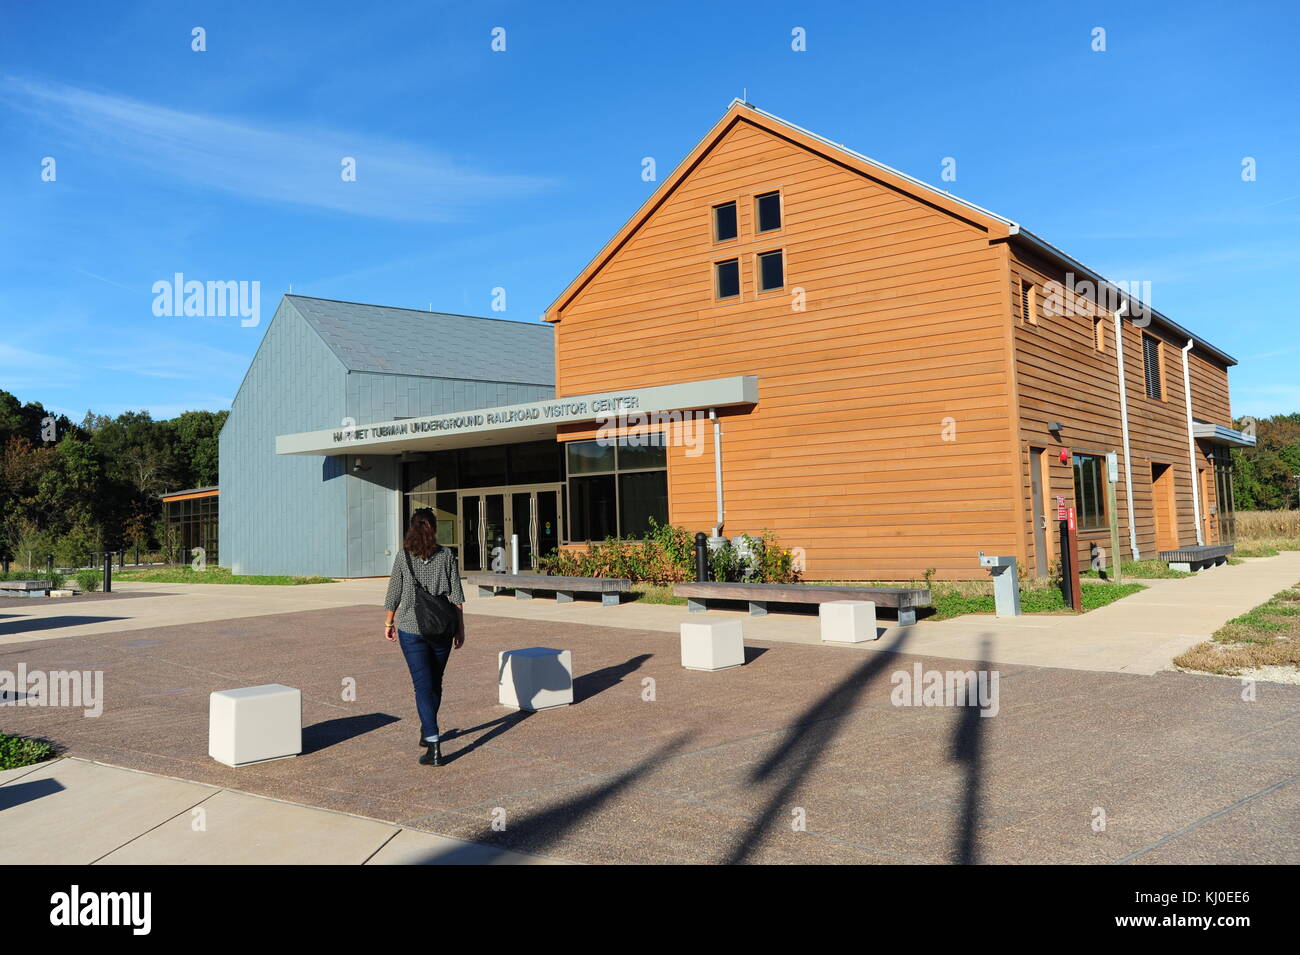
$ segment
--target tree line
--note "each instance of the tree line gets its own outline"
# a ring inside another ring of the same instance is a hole
[[[1234,426],[1240,429],[1252,424],[1257,442],[1254,448],[1234,449],[1232,453],[1234,479],[1233,484],[1236,508],[1240,510],[1266,510],[1293,509],[1300,505],[1297,495],[1297,478],[1300,474],[1300,412],[1264,418],[1238,421]]]
[[[94,552],[139,547],[143,552],[163,547],[167,537],[160,498],[167,491],[218,484],[218,435],[229,412],[189,411],[171,419],[156,420],[146,411],[129,411],[113,417],[88,412],[79,424],[47,410],[38,402],[21,403],[14,395],[0,389],[0,555],[27,567],[42,565],[48,553],[62,566],[76,566]]]

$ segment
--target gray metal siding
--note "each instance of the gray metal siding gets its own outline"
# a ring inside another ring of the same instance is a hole
[[[266,332],[220,436],[220,549],[222,564],[237,574],[292,574],[352,577],[388,575],[399,538],[400,504],[398,497],[401,470],[396,456],[363,456],[362,471],[355,471],[356,456],[314,457],[275,454],[276,435],[343,426],[345,416],[360,425],[386,420],[543,400],[554,396],[553,385],[452,379],[347,370],[342,360],[322,339],[317,327],[299,312],[300,298],[285,296]],[[539,377],[554,380],[549,340],[530,331],[524,334],[538,343],[530,358]],[[491,342],[479,342],[479,366],[492,352]],[[510,323],[490,323],[492,333],[515,332]]]
[[[221,563],[237,574],[291,574],[345,576],[347,572],[346,536],[342,524],[347,505],[342,458],[279,456],[275,452],[276,435],[338,425],[345,413],[345,368],[289,303],[282,302],[267,330],[220,435],[220,499],[219,522]]]

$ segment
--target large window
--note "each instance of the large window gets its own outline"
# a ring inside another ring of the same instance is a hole
[[[166,555],[166,560],[187,563],[191,561],[193,548],[200,547],[204,549],[207,564],[215,566],[219,561],[218,541],[219,509],[219,497],[215,494],[199,497],[165,502],[166,521],[172,532],[172,542],[178,551]]]
[[[1106,508],[1106,500],[1104,478],[1105,458],[1100,456],[1075,453],[1073,457],[1076,515],[1078,526],[1081,530],[1103,529],[1109,526]]]
[[[568,537],[571,542],[599,541],[611,536],[643,536],[649,529],[651,517],[661,524],[668,521],[666,451],[662,434],[621,436],[614,444],[591,440],[567,444],[569,502]]]

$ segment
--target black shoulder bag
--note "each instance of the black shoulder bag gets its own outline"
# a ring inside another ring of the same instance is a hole
[[[456,609],[445,595],[431,593],[420,582],[416,576],[409,552],[404,551],[408,569],[415,587],[415,597],[414,612],[420,634],[426,638],[447,639],[455,636],[459,628],[459,619]]]

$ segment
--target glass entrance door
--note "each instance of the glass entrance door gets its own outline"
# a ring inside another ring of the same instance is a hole
[[[481,527],[481,500],[479,496],[462,495],[459,500],[461,520],[460,547],[461,548],[460,561],[462,569],[466,571],[479,571],[483,570]]]
[[[537,559],[558,549],[561,536],[560,490],[557,486],[459,492],[461,564],[464,571],[511,571],[511,536],[518,535],[519,558],[518,572],[537,571]]]
[[[560,538],[560,525],[559,490],[540,490],[535,493],[535,552],[537,557],[549,556],[558,549]]]
[[[483,523],[484,552],[488,561],[488,569],[497,572],[510,572],[509,528],[507,526],[506,498],[510,495],[501,493],[488,493],[483,495],[484,516]]]

